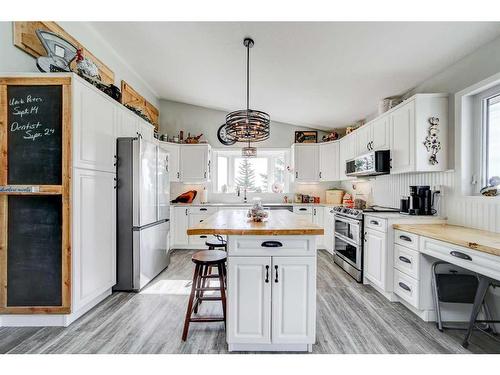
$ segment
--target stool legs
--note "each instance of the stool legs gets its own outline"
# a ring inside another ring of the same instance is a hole
[[[189,327],[190,319],[192,312],[194,297],[195,297],[196,285],[198,282],[200,271],[201,266],[197,264],[196,264],[194,273],[193,277],[192,286],[187,309],[186,314],[183,332],[182,337],[182,341],[186,341],[188,331]]]
[[[467,332],[463,341],[462,346],[465,348],[467,348],[469,344],[469,340],[476,321],[477,317],[482,305],[486,294],[492,280],[483,276],[479,276],[479,284],[476,293]]]
[[[223,264],[218,264],[219,285],[219,287],[221,295],[222,306],[223,310],[224,323],[226,326],[226,303],[225,284],[225,280],[224,271],[225,265]]]

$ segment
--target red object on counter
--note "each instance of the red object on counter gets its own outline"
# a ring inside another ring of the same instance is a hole
[[[354,201],[351,194],[346,193],[343,197],[342,203],[344,207],[349,208],[354,208]]]

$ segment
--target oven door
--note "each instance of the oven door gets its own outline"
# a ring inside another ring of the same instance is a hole
[[[360,222],[356,220],[350,219],[336,215],[335,216],[335,222],[334,231],[336,235],[338,234],[357,244],[361,244],[361,233]]]
[[[341,235],[335,233],[335,253],[348,263],[360,271],[362,268],[362,244],[357,244]]]

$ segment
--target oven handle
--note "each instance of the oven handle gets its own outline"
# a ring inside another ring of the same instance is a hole
[[[353,224],[359,226],[361,225],[361,221],[356,220],[347,218],[346,217],[342,217],[337,215],[335,215],[335,221],[339,221],[344,222],[349,224]]]
[[[362,246],[360,242],[359,244],[352,240],[346,237],[341,234],[337,233],[334,233],[334,237],[335,237],[351,245],[356,247],[360,247]],[[360,240],[361,242],[361,237]]]

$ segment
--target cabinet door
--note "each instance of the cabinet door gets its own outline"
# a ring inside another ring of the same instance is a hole
[[[415,164],[415,102],[411,101],[395,111],[391,114],[391,151],[392,167],[391,172],[392,174],[410,172],[414,170]]]
[[[313,223],[323,228],[324,228],[324,208],[322,207],[314,207],[313,210]],[[317,236],[316,237],[316,242],[317,248],[321,248],[322,249],[325,247],[324,242],[324,235],[319,235]]]
[[[390,149],[390,135],[389,116],[385,116],[378,119],[372,123],[372,150],[385,150]]]
[[[115,175],[112,173],[73,168],[73,240],[73,277],[75,284],[73,291],[73,310],[77,310],[113,286],[116,282],[116,204]]]
[[[280,257],[272,257],[273,268],[272,277],[272,343],[314,343],[315,339],[316,286],[316,257]]]
[[[328,207],[324,207],[324,230],[325,232],[323,241],[325,249],[331,254],[333,254],[334,248],[334,215],[332,209]]]
[[[385,290],[385,281],[386,245],[386,237],[385,233],[376,231],[368,228],[365,233],[364,261],[365,277],[377,286]]]
[[[190,212],[189,214],[188,223],[188,227],[192,227],[204,221],[211,214],[201,213],[194,213]],[[209,238],[211,236],[205,235],[190,235],[188,241],[191,246],[192,244],[205,245],[205,243]]]
[[[173,236],[172,243],[173,241],[172,247],[175,247],[175,245],[188,245],[188,237],[187,233],[188,223],[188,208],[184,207],[174,207],[173,212],[173,220],[171,230]]]
[[[345,175],[346,169],[346,161],[353,158],[355,156],[356,142],[356,137],[352,134],[345,137],[340,140],[339,145],[339,162],[340,160],[339,169],[339,180],[348,180],[353,178]]]
[[[160,142],[160,146],[168,152],[169,152],[169,172],[170,182],[180,182],[179,156],[179,152],[180,146],[181,145],[164,142]]]
[[[319,149],[318,145],[296,145],[294,151],[295,180],[298,182],[310,182],[319,181]]]
[[[146,140],[152,142],[154,139],[154,126],[141,119],[139,119],[139,132],[145,141]]]
[[[110,102],[103,94],[81,84],[75,82],[74,92],[73,115],[73,166],[77,167],[110,172],[115,172],[114,160],[116,147],[116,126],[117,116],[115,116],[115,104]]]
[[[355,156],[361,155],[366,153],[370,151],[370,143],[372,139],[372,128],[371,124],[367,124],[362,126],[355,131],[354,137],[356,140],[356,149]]]
[[[116,108],[117,116],[117,132],[116,137],[136,137],[138,132],[138,124],[139,126],[138,116],[129,110],[125,108],[121,109],[122,108]]]
[[[182,182],[202,182],[208,180],[208,171],[209,149],[207,145],[186,145],[180,147],[180,174]]]
[[[339,181],[339,165],[340,167],[339,158],[339,142],[332,142],[330,143],[320,144],[319,149],[320,181]]]
[[[227,300],[227,343],[271,343],[271,285],[273,285],[271,266],[271,257],[228,257]]]

